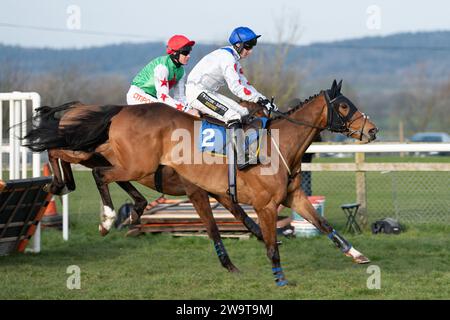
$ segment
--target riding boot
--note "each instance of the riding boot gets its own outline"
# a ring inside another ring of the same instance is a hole
[[[233,128],[235,149],[236,149],[237,166],[239,170],[240,170],[244,168],[249,164],[247,162],[248,158],[246,154],[246,137],[243,130],[242,126],[243,125],[239,123],[236,127]]]
[[[257,164],[257,155],[256,153],[257,147],[250,146],[249,138],[244,132],[243,127],[241,123],[235,125],[234,129],[234,139],[237,157],[237,166],[238,170],[242,170],[253,164]]]
[[[227,137],[227,148],[228,170],[228,181],[229,185],[228,194],[230,195],[231,199],[234,203],[238,203],[237,194],[236,171],[236,163],[237,161],[235,145],[235,130],[242,126],[239,122],[233,122],[228,124]]]

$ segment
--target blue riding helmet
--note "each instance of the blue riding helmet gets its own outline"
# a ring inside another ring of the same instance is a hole
[[[229,38],[229,40],[230,44],[235,45],[238,43],[244,43],[258,38],[262,35],[256,35],[250,28],[246,27],[238,27],[233,30]]]

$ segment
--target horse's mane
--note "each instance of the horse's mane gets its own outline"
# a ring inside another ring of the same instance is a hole
[[[312,100],[316,98],[325,92],[327,93],[329,98],[332,99],[336,98],[337,96],[341,95],[341,92],[340,92],[342,84],[342,80],[338,83],[334,79],[331,89],[323,90],[322,90],[318,93],[309,97],[303,101],[299,99],[295,99],[296,102],[294,106],[290,108],[282,115],[272,118],[272,120],[283,118],[290,115],[296,111],[301,108]]]
[[[296,111],[301,108],[312,100],[318,97],[324,91],[322,91],[318,93],[309,97],[302,101],[299,99],[297,100],[299,100],[298,104],[290,108],[285,112],[283,113],[285,116],[289,116],[290,115]],[[273,117],[272,120],[276,120],[284,117],[280,116],[275,116],[277,117]]]

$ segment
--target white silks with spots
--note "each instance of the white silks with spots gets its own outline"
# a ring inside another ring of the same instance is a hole
[[[263,95],[256,90],[249,82],[245,76],[241,65],[239,61],[239,55],[231,45],[214,51],[202,58],[194,67],[187,78],[186,89],[186,97],[188,104],[195,108],[200,109],[200,111],[205,112],[203,108],[199,107],[198,99],[199,93],[204,92],[214,99],[217,98],[219,103],[223,103],[229,112],[222,114],[207,113],[225,122],[229,121],[231,117],[239,117],[240,115],[247,114],[247,110],[232,100],[218,93],[219,89],[226,84],[230,91],[239,98],[245,101],[256,102],[261,98],[266,99]]]

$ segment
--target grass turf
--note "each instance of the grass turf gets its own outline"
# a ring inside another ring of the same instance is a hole
[[[42,252],[38,254],[16,254],[0,258],[0,299],[450,299],[450,251],[450,225],[409,225],[405,233],[398,235],[372,235],[366,231],[363,235],[345,236],[355,247],[369,257],[381,270],[381,289],[367,289],[368,265],[356,265],[338,251],[325,236],[309,239],[282,239],[283,244],[280,248],[281,259],[287,279],[294,285],[281,288],[275,286],[264,246],[253,238],[247,241],[223,240],[233,262],[241,270],[241,274],[231,274],[221,267],[210,240],[199,238],[172,238],[169,234],[147,235],[136,238],[124,238],[125,231],[113,231],[105,238],[99,237],[97,229],[100,200],[89,172],[75,172],[78,189],[70,195],[71,226],[70,241],[64,242],[59,231],[45,229],[42,234]],[[71,274],[66,273],[70,265],[79,265],[81,272],[81,289],[68,290],[66,283]],[[343,226],[342,212],[328,210],[327,218],[339,231]],[[128,198],[121,190],[112,185],[112,195],[116,208]],[[156,197],[157,193],[138,187],[150,198]]]

